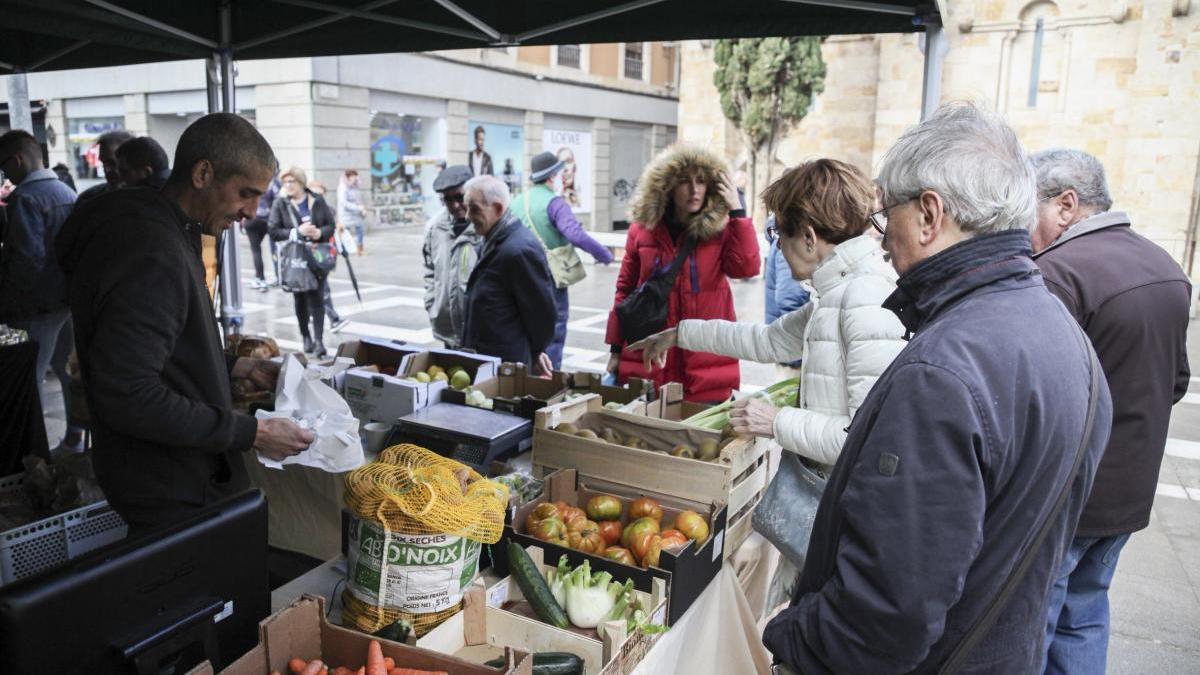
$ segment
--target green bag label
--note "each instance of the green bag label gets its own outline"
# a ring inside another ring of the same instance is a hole
[[[456,606],[476,574],[481,546],[478,542],[451,535],[405,535],[391,532],[377,523],[353,518],[349,535],[348,586],[353,594],[367,604],[419,614],[438,612]]]

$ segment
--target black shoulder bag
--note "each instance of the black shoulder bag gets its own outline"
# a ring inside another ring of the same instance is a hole
[[[1040,526],[1029,546],[1018,563],[984,613],[951,653],[938,671],[939,675],[950,675],[960,672],[970,654],[998,618],[1014,594],[1017,586],[1032,565],[1035,555],[1044,543],[1052,525],[1064,507],[1079,470],[1094,429],[1098,400],[1099,378],[1096,360],[1091,359],[1091,391],[1084,431],[1080,445],[1076,452],[1073,468],[1060,490],[1052,510]]]
[[[626,344],[638,341],[663,330],[668,318],[669,298],[682,265],[695,248],[696,240],[688,236],[667,271],[657,270],[638,288],[617,306],[616,312],[623,339]]]

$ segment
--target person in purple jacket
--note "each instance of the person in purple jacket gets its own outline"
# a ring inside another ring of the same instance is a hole
[[[549,259],[553,250],[568,246],[582,248],[599,263],[606,264],[613,262],[613,255],[606,247],[595,240],[583,229],[566,200],[554,192],[549,183],[565,166],[552,152],[542,152],[531,160],[531,188],[513,200],[509,210],[535,233],[545,248]],[[552,263],[550,267],[555,279],[555,296],[557,315],[554,339],[546,351],[555,369],[561,368],[569,311],[568,287],[583,278],[582,274],[566,277],[570,272]],[[581,266],[576,256],[575,262]]]

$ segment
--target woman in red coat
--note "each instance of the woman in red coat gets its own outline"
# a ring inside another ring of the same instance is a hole
[[[736,320],[732,292],[727,278],[748,278],[758,275],[761,263],[755,229],[741,204],[724,161],[706,149],[680,144],[664,150],[642,173],[631,209],[632,218],[616,288],[614,310],[609,316],[606,340],[613,352],[608,365],[609,373],[619,373],[621,382],[632,376],[652,379],[660,386],[670,381],[683,383],[686,400],[708,402],[725,400],[741,381],[737,359],[673,348],[667,356],[665,367],[646,373],[641,352],[626,350],[615,308],[649,278],[655,270],[669,268],[686,234],[697,238],[696,247],[681,268],[670,297],[666,329],[685,319],[717,319]]]

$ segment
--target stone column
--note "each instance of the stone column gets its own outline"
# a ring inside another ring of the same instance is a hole
[[[529,168],[528,164],[534,156],[549,148],[543,148],[544,113],[540,111],[527,111],[525,113],[524,129],[526,166],[517,168],[528,176]]]
[[[147,95],[143,93],[127,94],[123,96],[125,112],[124,119],[124,127],[126,131],[137,136],[143,136],[149,134],[149,117],[147,99]]]
[[[68,134],[69,130],[68,121],[65,114],[65,107],[62,99],[49,100],[45,121],[48,139],[50,135],[50,130],[53,129],[54,143],[48,143],[48,157],[50,168],[59,163],[66,164],[74,176],[74,164],[70,156],[68,145]]]
[[[369,89],[317,82],[312,85],[312,115],[313,163],[309,169],[309,177],[323,182],[327,189],[327,199],[332,206],[336,206],[337,187],[345,169],[356,169],[360,175],[360,185],[365,203],[371,203],[369,195],[371,190],[370,169]]]
[[[447,143],[446,148],[448,165],[459,165],[466,163],[468,154],[474,145],[468,128],[469,116],[469,105],[466,101],[449,100],[447,104],[447,116],[446,123]]]
[[[311,82],[301,81],[288,83],[257,85],[255,92],[256,126],[271,145],[281,168],[294,165],[302,168],[311,176],[316,165],[315,149],[313,87]]]
[[[592,125],[593,159],[593,187],[594,203],[592,216],[591,229],[595,231],[606,232],[612,231],[612,217],[610,205],[611,193],[611,154],[610,150],[611,120],[604,118],[595,118]]]

